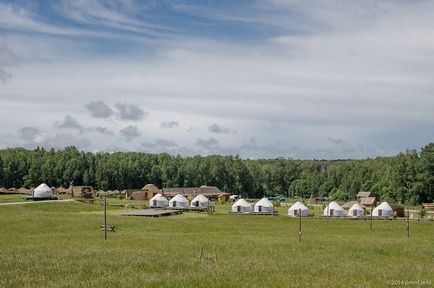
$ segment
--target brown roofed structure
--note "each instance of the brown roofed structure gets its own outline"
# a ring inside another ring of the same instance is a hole
[[[368,207],[375,206],[376,204],[376,198],[374,197],[363,197],[365,198],[361,198],[359,202],[362,205]]]
[[[163,188],[162,191],[164,195],[170,198],[173,197],[178,194],[191,198],[201,194],[205,196],[211,200],[217,200],[218,196],[222,194],[222,191],[218,188],[214,186],[204,186],[206,185],[199,187],[177,188]]]

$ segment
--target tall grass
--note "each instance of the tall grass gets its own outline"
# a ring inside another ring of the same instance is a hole
[[[118,232],[108,234],[108,240],[104,241],[98,225],[103,224],[102,206],[82,203],[52,203],[9,207],[0,207],[0,287],[382,287],[392,280],[434,280],[434,224],[412,222],[410,239],[406,238],[405,221],[374,221],[373,231],[369,230],[369,221],[302,219],[302,243],[298,242],[298,220],[286,217],[287,207],[279,207],[281,216],[240,216],[228,215],[229,205],[216,205],[216,214],[185,213],[181,215],[159,218],[125,217],[119,215],[124,209],[109,209],[108,224],[117,226]]]

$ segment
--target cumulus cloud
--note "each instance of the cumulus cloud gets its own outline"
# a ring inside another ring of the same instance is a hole
[[[12,67],[17,65],[17,58],[15,54],[9,47],[4,44],[0,44],[0,79],[2,82],[6,82],[11,76],[12,75],[7,72],[7,67]]]
[[[211,137],[207,139],[198,138],[196,142],[196,145],[205,149],[210,150],[219,149],[220,147],[219,142],[220,141],[213,137]]]
[[[86,129],[90,132],[94,132],[99,133],[105,135],[114,135],[113,131],[107,128],[108,127],[102,127],[99,126],[95,127],[91,127]]]
[[[179,122],[177,121],[165,121],[160,124],[160,128],[172,128],[179,127]]]
[[[177,145],[173,140],[162,139],[158,138],[160,139],[156,139],[152,142],[144,142],[142,143],[142,147],[147,148],[157,148],[157,149],[153,149],[154,151],[158,151],[158,149],[160,149],[163,151],[164,149],[169,148],[173,148],[178,147],[178,143]]]
[[[140,136],[140,134],[137,126],[130,125],[120,130],[120,134],[126,138],[129,141]]]
[[[123,120],[137,121],[142,119],[146,117],[148,113],[144,111],[139,107],[138,106],[124,103],[118,103],[114,106],[117,110],[117,114],[120,119]]]
[[[55,127],[61,129],[66,129],[77,130],[81,132],[84,130],[84,127],[74,118],[69,115],[66,115],[63,121],[59,121],[55,122]]]
[[[98,118],[108,118],[114,114],[114,112],[105,102],[101,101],[95,101],[93,102],[89,102],[86,106],[87,109],[93,117]]]
[[[210,131],[217,134],[225,134],[234,133],[234,131],[228,128],[226,128],[217,124],[213,124],[209,126],[208,129]]]
[[[29,141],[35,141],[42,133],[42,131],[37,127],[24,127],[18,130],[18,137],[24,140]]]

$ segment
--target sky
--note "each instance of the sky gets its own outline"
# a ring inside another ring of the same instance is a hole
[[[166,152],[175,155],[239,155],[244,158],[347,159],[394,155],[407,149],[419,149],[434,140],[434,1],[296,1],[290,0],[214,1],[100,1],[96,0],[54,1],[0,1],[0,149],[11,147],[40,147],[60,149],[71,144],[84,151],[138,151],[152,153]]]

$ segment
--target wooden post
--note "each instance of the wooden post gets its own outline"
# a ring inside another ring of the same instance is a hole
[[[329,214],[329,210],[330,200],[328,200],[327,209],[327,218],[328,220],[330,215]]]
[[[299,242],[301,242],[302,233],[301,218],[301,208],[299,208],[299,229],[298,234]]]
[[[200,251],[199,260],[203,259],[202,258],[203,250],[203,246],[202,244]]]
[[[104,240],[107,240],[107,223],[106,206],[106,195],[103,196],[104,206]]]
[[[410,235],[410,227],[409,214],[409,210],[407,210],[407,236],[409,239]]]
[[[373,204],[371,204],[370,219],[370,230],[372,230],[372,221],[373,217],[372,219],[373,209]]]

